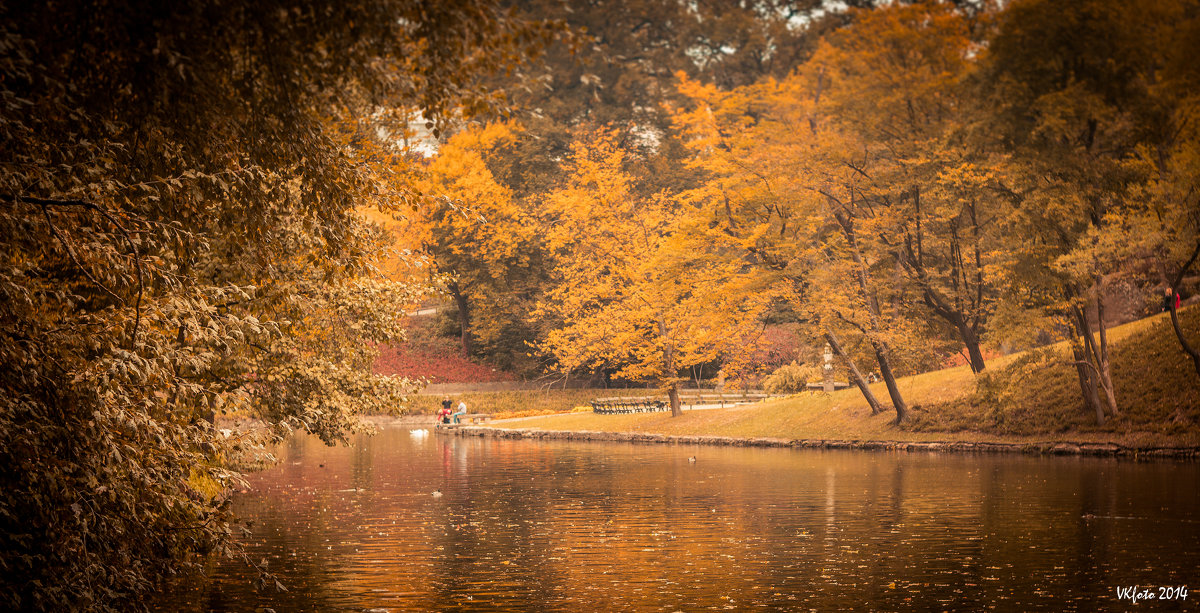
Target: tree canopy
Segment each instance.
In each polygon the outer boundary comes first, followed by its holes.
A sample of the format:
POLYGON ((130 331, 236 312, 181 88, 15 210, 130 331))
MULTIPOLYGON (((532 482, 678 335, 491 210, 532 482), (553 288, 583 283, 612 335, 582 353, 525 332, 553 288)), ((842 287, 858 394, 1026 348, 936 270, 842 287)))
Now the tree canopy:
POLYGON ((102 1, 5 4, 0 10, 0 139, 5 153, 0 168, 0 387, 0 461, 4 475, 0 506, 0 558, 5 568, 0 601, 13 610, 130 610, 163 578, 198 564, 197 554, 231 550, 227 494, 237 475, 228 468, 263 439, 214 428, 212 414, 232 410, 264 420, 270 435, 301 427, 332 441, 345 434, 357 412, 385 410, 401 401, 410 384, 370 373, 373 345, 401 334, 397 318, 416 290, 369 275, 382 236, 354 212, 361 205, 399 207, 420 197, 414 190, 378 190, 351 140, 374 134, 380 108, 417 108, 437 131, 450 119, 495 108, 501 101, 483 79, 549 39, 551 27, 519 20, 495 3, 472 1, 369 0, 315 4, 283 0, 248 3, 102 1))
POLYGON ((812 0, 570 2, 481 0, 193 2, 71 1, 0 5, 0 472, 1 603, 15 610, 128 610, 165 577, 197 566, 207 552, 235 555, 227 499, 238 465, 297 427, 336 442, 356 423, 355 415, 400 407, 414 383, 372 373, 376 346, 403 340, 402 315, 434 285, 453 300, 464 355, 521 370, 598 371, 660 384, 679 415, 677 384, 688 367, 725 366, 728 373, 754 375, 753 355, 773 324, 793 325, 805 345, 829 344, 876 413, 889 402, 899 423, 926 409, 909 405, 899 378, 961 360, 986 384, 995 353, 1066 341, 1070 356, 1041 351, 1020 364, 1032 372, 1052 361, 1075 370, 1081 410, 1099 423, 1121 418, 1106 332, 1119 307, 1137 316, 1165 307, 1200 377, 1200 342, 1184 336, 1173 299, 1194 285, 1200 253, 1200 2, 1188 0, 826 2, 812 0), (376 267, 398 238, 364 218, 366 209, 398 219, 402 247, 428 261, 433 275, 385 278, 376 267), (236 433, 213 422, 224 411, 259 420, 263 429, 236 433), (889 394, 876 398, 866 383, 877 371, 889 394))
MULTIPOLYGON (((752 2, 722 14, 714 4, 653 1, 621 4, 528 4, 526 10, 562 18, 590 35, 572 57, 553 50, 515 95, 520 124, 485 160, 492 175, 539 229, 525 245, 541 275, 520 294, 565 306, 567 293, 598 289, 616 268, 585 247, 622 209, 629 220, 644 220, 658 241, 651 252, 614 253, 615 262, 637 262, 643 279, 721 265, 737 280, 710 287, 707 295, 737 301, 772 295, 772 311, 802 323, 809 343, 831 342, 851 374, 879 372, 900 422, 908 407, 895 378, 960 359, 978 374, 987 370, 986 354, 1064 339, 1072 344, 1083 404, 1100 422, 1121 412, 1112 387, 1106 331, 1116 307, 1143 313, 1156 307, 1164 291, 1176 292, 1195 264, 1195 192, 1189 173, 1194 144, 1194 67, 1184 60, 1197 20, 1195 1, 1120 3, 1097 0, 1057 11, 1046 1, 854 3, 840 10, 810 2, 752 2), (578 184, 580 161, 609 147, 620 151, 620 189, 601 182, 578 184), (564 224, 565 210, 583 218, 564 224)), ((614 358, 638 345, 609 326, 579 326, 580 308, 544 308, 521 324, 561 358, 567 331, 589 332, 571 354, 599 356, 614 371, 639 360, 614 358)), ((583 302, 609 309, 620 300, 594 296, 583 302)), ((1200 364, 1200 355, 1180 333, 1181 347, 1200 364)), ((621 319, 629 324, 640 317, 628 310, 621 319)), ((467 251, 487 253, 483 242, 467 251)))

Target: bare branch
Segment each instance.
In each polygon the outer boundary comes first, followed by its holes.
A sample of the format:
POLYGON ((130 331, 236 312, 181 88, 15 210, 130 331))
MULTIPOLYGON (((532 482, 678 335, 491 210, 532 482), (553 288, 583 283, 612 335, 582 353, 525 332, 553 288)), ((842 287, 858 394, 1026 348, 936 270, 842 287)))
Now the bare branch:
POLYGON ((53 236, 62 244, 68 255, 74 264, 85 276, 88 280, 118 301, 124 303, 123 299, 94 277, 89 270, 80 263, 72 247, 58 231, 51 219, 47 210, 46 205, 42 205, 41 210, 49 228, 53 236))
POLYGON ((133 350, 135 346, 141 318, 141 307, 144 291, 144 282, 142 265, 139 252, 128 231, 105 209, 94 203, 82 200, 49 199, 7 194, 0 194, 0 199, 15 202, 38 205, 44 209, 47 206, 58 206, 79 207, 95 211, 105 218, 118 229, 125 239, 134 256, 135 267, 137 271, 138 287, 137 299, 135 305, 135 320, 130 339, 129 349, 133 350))

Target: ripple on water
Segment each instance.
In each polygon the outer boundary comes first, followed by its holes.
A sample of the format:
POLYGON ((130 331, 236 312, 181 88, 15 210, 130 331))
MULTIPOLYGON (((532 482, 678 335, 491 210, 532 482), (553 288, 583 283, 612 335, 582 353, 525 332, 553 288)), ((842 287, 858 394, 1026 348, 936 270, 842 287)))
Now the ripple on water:
POLYGON ((449 610, 571 611, 580 610, 897 610, 1085 610, 1123 608, 1114 595, 1118 585, 1186 585, 1198 565, 1200 474, 1194 465, 1121 463, 1115 460, 838 452, 648 445, 519 441, 410 435, 407 430, 387 430, 348 447, 329 448, 305 437, 287 444, 280 465, 251 477, 252 488, 235 497, 235 510, 255 524, 244 545, 289 587, 286 593, 258 593, 253 586, 254 572, 235 562, 222 563, 204 586, 183 586, 163 595, 159 608, 174 611, 241 611, 269 607, 278 611, 449 610))

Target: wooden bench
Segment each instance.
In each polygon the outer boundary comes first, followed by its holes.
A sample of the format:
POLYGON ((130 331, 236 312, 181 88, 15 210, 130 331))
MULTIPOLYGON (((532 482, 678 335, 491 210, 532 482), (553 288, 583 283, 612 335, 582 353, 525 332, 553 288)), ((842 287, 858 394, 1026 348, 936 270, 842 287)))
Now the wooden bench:
POLYGON ((489 421, 492 419, 492 415, 484 413, 467 413, 458 416, 459 422, 463 423, 469 420, 472 424, 489 421))
POLYGON ((616 398, 606 398, 594 399, 590 402, 594 413, 601 414, 652 412, 664 411, 669 409, 669 405, 665 400, 655 397, 620 397, 616 398))
POLYGON ((451 422, 447 423, 439 421, 434 424, 438 427, 453 427, 467 423, 475 424, 492 420, 493 415, 484 413, 466 413, 458 416, 457 424, 451 416, 451 422))
POLYGON ((723 391, 709 390, 699 390, 691 388, 680 389, 679 393, 681 406, 694 408, 698 406, 717 407, 723 408, 764 401, 775 396, 762 391, 750 390, 723 391))
MULTIPOLYGON (((812 390, 823 390, 824 386, 824 382, 811 382, 806 384, 806 388, 812 390)), ((851 386, 849 383, 840 381, 834 381, 833 384, 835 390, 847 389, 851 386)))

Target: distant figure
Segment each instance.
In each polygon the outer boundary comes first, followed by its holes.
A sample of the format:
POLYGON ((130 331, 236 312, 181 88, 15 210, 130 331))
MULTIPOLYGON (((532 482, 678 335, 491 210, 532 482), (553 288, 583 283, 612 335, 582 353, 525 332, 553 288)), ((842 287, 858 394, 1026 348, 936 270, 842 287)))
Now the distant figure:
POLYGON ((459 423, 459 416, 467 414, 467 406, 464 401, 460 401, 457 412, 453 413, 453 423, 459 423))
POLYGON ((449 412, 452 406, 452 402, 449 396, 445 396, 441 403, 442 407, 449 412))
POLYGON ((1174 304, 1177 312, 1180 308, 1181 302, 1180 297, 1177 293, 1172 292, 1171 288, 1166 288, 1163 292, 1163 313, 1170 311, 1172 303, 1174 304))
POLYGON ((451 410, 448 404, 444 403, 443 407, 437 412, 437 417, 436 421, 440 423, 447 424, 451 423, 451 410))
POLYGON ((878 381, 878 379, 876 375, 872 370, 868 374, 867 379, 868 383, 873 383, 878 381))

